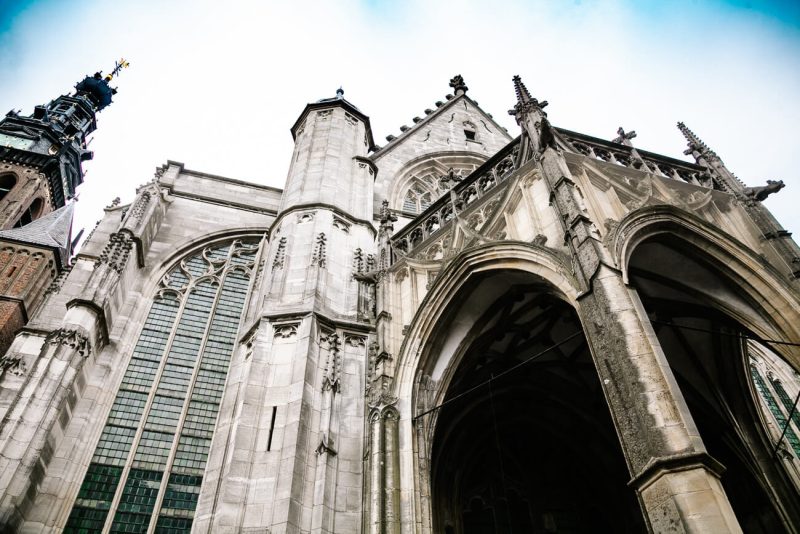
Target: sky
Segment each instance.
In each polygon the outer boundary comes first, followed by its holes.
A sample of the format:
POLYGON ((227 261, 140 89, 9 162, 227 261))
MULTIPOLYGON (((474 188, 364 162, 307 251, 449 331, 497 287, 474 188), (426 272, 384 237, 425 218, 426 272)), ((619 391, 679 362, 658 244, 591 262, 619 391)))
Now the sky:
POLYGON ((800 2, 752 1, 493 0, 489 1, 384 0, 295 1, 117 0, 0 0, 0 108, 31 113, 34 106, 71 91, 77 80, 98 70, 109 71, 121 56, 132 64, 113 84, 120 89, 111 106, 100 113, 92 143, 95 159, 85 164, 85 182, 79 189, 75 228, 90 231, 114 196, 131 202, 137 186, 150 180, 156 167, 170 160, 184 162, 185 168, 283 188, 293 143, 289 129, 308 102, 332 96, 341 85, 347 98, 369 116, 378 145, 451 91, 447 81, 455 74, 463 74, 471 97, 515 136, 519 129, 507 112, 515 102, 511 76, 519 74, 535 97, 549 101, 548 115, 553 125, 612 140, 619 126, 638 132, 635 147, 682 159, 686 143, 675 124, 682 121, 712 147, 736 175, 751 187, 782 178, 787 187, 764 202, 788 230, 800 233, 800 178, 794 156, 800 142, 795 130, 800 121, 800 2))

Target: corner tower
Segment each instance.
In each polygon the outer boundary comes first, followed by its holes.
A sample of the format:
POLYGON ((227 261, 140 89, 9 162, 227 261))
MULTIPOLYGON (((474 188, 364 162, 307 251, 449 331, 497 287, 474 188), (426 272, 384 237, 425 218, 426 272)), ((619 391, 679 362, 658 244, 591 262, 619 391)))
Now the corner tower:
POLYGON ((45 105, 36 106, 32 115, 21 115, 12 109, 0 121, 0 230, 22 226, 54 210, 64 207, 69 199, 75 196, 77 187, 83 182, 82 162, 92 158, 92 152, 87 149, 87 138, 97 127, 96 114, 110 104, 117 90, 108 84, 128 64, 124 59, 117 62, 112 72, 104 77, 101 72, 87 76, 75 86, 75 92, 69 95, 62 95, 45 105))
POLYGON ((295 145, 281 206, 282 211, 301 205, 322 203, 331 205, 361 219, 371 219, 371 193, 376 169, 367 158, 367 154, 374 146, 369 118, 343 97, 344 92, 340 87, 335 97, 323 99, 307 105, 291 129, 295 145))

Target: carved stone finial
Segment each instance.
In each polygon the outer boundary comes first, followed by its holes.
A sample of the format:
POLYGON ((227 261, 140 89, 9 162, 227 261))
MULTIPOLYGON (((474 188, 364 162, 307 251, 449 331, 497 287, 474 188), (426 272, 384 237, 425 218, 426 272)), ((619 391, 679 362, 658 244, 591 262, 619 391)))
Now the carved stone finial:
POLYGON ((540 101, 532 96, 525 85, 522 81, 520 75, 515 75, 512 79, 514 83, 515 91, 517 98, 517 102, 513 109, 508 112, 509 114, 518 118, 521 114, 535 110, 538 110, 544 117, 547 114, 542 110, 548 105, 547 101, 540 101))
POLYGON ((767 180, 767 186, 748 187, 744 189, 744 194, 751 199, 758 201, 763 201, 770 195, 777 192, 786 186, 782 180, 775 181, 773 180, 767 180))
POLYGON ((696 153, 708 159, 719 159, 716 153, 712 150, 693 132, 682 122, 678 122, 677 126, 687 140, 688 149, 683 153, 686 155, 691 155, 696 153))
POLYGON ((450 79, 449 86, 453 88, 456 96, 463 94, 467 92, 468 88, 465 83, 463 77, 459 74, 450 79))
POLYGON ((389 208, 389 202, 385 198, 382 202, 380 213, 380 221, 382 225, 390 224, 398 220, 397 216, 392 213, 389 208))
POLYGON ((617 131, 617 137, 612 140, 613 143, 621 144, 632 147, 631 139, 632 139, 638 136, 634 130, 627 132, 620 126, 617 131))
POLYGON ((119 205, 121 201, 120 197, 115 197, 112 201, 107 207, 106 205, 106 209, 109 209, 115 207, 119 205))

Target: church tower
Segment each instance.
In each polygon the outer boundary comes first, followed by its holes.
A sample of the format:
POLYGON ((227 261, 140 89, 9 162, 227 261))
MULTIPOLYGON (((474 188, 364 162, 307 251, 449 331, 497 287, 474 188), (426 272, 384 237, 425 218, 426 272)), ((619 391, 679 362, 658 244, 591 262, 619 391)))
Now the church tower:
MULTIPOLYGON (((12 110, 0 121, 0 356, 4 355, 17 331, 28 322, 28 318, 44 299, 52 282, 68 269, 72 248, 71 230, 76 190, 83 180, 82 162, 91 158, 92 154, 87 148, 87 138, 96 128, 96 114, 109 105, 116 90, 108 84, 128 64, 124 59, 117 63, 112 73, 104 77, 99 71, 76 84, 74 94, 60 96, 46 105, 36 106, 33 115, 23 116, 12 110)), ((4 367, 16 363, 4 360, 4 367)))
POLYGON ((97 129, 96 114, 109 105, 116 90, 108 84, 128 64, 124 59, 118 62, 112 72, 103 78, 101 71, 86 77, 76 85, 74 94, 60 96, 47 104, 36 106, 32 115, 24 116, 11 109, 0 121, 0 230, 22 226, 54 210, 65 206, 83 180, 82 162, 92 158, 92 152, 87 149, 89 135, 97 129))

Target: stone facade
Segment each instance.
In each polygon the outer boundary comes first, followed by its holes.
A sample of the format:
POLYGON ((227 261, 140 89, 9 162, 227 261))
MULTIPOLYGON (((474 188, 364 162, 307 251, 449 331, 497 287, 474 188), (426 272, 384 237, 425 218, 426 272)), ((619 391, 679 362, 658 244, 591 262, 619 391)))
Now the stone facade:
POLYGON ((161 166, 128 206, 113 202, 63 276, 39 275, 51 288, 4 355, 0 388, 0 521, 8 532, 309 532, 313 533, 548 532, 798 532, 799 526, 800 415, 791 414, 800 366, 800 250, 760 203, 770 191, 745 187, 696 135, 681 125, 696 164, 635 149, 628 131, 609 142, 551 126, 541 103, 515 77, 519 137, 513 138, 471 99, 459 75, 450 94, 381 147, 375 146, 368 117, 339 94, 306 106, 292 129, 295 145, 284 190, 193 171, 174 161, 161 166), (573 483, 596 491, 591 499, 568 490, 573 483))

